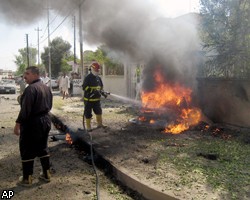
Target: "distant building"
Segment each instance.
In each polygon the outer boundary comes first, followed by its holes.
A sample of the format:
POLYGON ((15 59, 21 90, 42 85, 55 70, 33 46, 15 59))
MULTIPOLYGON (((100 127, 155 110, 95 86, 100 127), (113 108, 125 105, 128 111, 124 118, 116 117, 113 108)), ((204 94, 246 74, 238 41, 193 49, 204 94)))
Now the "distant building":
POLYGON ((5 79, 14 79, 15 76, 14 75, 15 72, 11 70, 6 70, 0 69, 0 80, 5 79))

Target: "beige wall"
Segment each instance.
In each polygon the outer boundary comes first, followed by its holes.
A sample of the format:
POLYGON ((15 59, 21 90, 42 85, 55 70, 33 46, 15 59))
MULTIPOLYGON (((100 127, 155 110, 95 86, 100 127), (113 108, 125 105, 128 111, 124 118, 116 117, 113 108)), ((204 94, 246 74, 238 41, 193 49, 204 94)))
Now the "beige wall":
MULTIPOLYGON (((131 64, 124 64, 124 76, 112 75, 107 75, 103 74, 101 77, 103 81, 105 91, 108 91, 114 94, 120 95, 125 97, 134 98, 136 97, 136 85, 135 80, 136 82, 135 71, 136 66, 137 65, 129 63, 131 64)), ((105 67, 103 64, 103 72, 105 72, 105 67)))
MULTIPOLYGON (((125 63, 124 74, 125 75, 104 75, 106 74, 100 75, 104 85, 104 91, 107 91, 112 93, 118 95, 126 97, 135 98, 136 96, 136 86, 135 67, 137 65, 133 64, 127 65, 125 63)), ((82 91, 81 91, 78 89, 74 91, 74 95, 82 95, 82 91)), ((105 67, 103 64, 103 72, 105 72, 105 67)), ((80 88, 79 84, 78 83, 75 87, 80 88)), ((80 86, 82 84, 81 82, 80 86)))
POLYGON ((199 82, 199 95, 200 105, 202 109, 204 114, 208 116, 213 122, 218 122, 227 123, 240 126, 246 127, 250 127, 250 80, 233 80, 227 79, 223 80, 219 79, 200 79, 199 82))
POLYGON ((126 96, 127 92, 127 88, 125 78, 124 76, 111 76, 111 75, 109 76, 101 77, 103 81, 104 86, 104 90, 118 95, 125 96, 126 96))

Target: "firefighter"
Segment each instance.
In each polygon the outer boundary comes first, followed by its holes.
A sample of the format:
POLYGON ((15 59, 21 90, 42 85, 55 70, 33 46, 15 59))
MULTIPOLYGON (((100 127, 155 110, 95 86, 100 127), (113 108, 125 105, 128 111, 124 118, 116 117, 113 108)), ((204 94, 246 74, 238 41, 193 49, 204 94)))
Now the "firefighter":
POLYGON ((14 129, 14 134, 19 135, 19 145, 22 163, 23 176, 20 177, 18 184, 25 186, 32 186, 32 178, 34 162, 35 158, 39 156, 42 167, 42 172, 39 178, 47 182, 51 181, 50 180, 50 162, 48 148, 48 135, 51 128, 51 121, 49 113, 52 108, 52 104, 53 98, 52 94, 50 90, 40 79, 39 73, 39 69, 35 66, 30 66, 25 70, 24 78, 27 84, 30 84, 25 89, 21 97, 20 103, 21 107, 20 111, 18 115, 14 129))
POLYGON ((91 125, 92 111, 92 109, 96 116, 97 125, 97 129, 101 127, 103 128, 107 127, 103 125, 102 120, 102 114, 101 101, 100 103, 101 96, 107 97, 107 93, 103 91, 103 83, 100 77, 98 76, 100 72, 100 66, 97 62, 93 62, 90 67, 89 69, 90 73, 86 76, 83 83, 82 88, 84 92, 84 106, 83 123, 84 126, 84 118, 86 121, 86 128, 88 132, 92 131, 91 125))

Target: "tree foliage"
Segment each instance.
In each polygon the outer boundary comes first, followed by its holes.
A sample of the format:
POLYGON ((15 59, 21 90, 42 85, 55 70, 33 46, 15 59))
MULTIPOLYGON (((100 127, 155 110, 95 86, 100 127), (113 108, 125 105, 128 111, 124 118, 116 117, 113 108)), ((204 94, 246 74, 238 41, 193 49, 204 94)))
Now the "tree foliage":
POLYGON ((249 63, 250 65, 250 0, 200 0, 201 5, 202 25, 203 37, 204 47, 209 53, 210 57, 208 65, 209 65, 223 71, 222 76, 238 76, 241 74, 246 74, 250 68, 249 63))
POLYGON ((98 47, 96 51, 95 52, 91 51, 85 51, 84 54, 84 60, 85 62, 89 62, 96 61, 102 65, 105 65, 106 72, 106 75, 114 74, 118 75, 122 75, 124 74, 124 70, 123 66, 119 60, 113 56, 112 57, 112 53, 107 46, 103 45, 99 47, 98 47))
MULTIPOLYGON (((22 75, 24 73, 25 69, 26 68, 28 64, 27 57, 27 48, 22 48, 18 50, 19 55, 15 55, 15 59, 14 61, 17 66, 17 70, 16 74, 18 75, 22 75)), ((32 48, 30 46, 28 50, 29 54, 29 63, 30 67, 31 65, 35 65, 37 56, 37 50, 36 48, 32 48)))
MULTIPOLYGON (((64 66, 64 71, 65 69, 65 61, 63 64, 63 59, 66 59, 70 57, 72 53, 70 51, 71 47, 70 43, 64 40, 60 37, 57 37, 51 41, 50 44, 51 70, 51 75, 54 76, 58 76, 58 73, 62 71, 62 66, 64 66)), ((41 55, 41 57, 42 61, 45 66, 47 72, 49 72, 49 48, 45 46, 44 51, 41 55)))
MULTIPOLYGON (((67 73, 68 72, 72 70, 72 66, 68 64, 70 63, 68 62, 73 62, 74 60, 74 55, 72 54, 73 55, 64 56, 66 57, 62 59, 61 72, 67 73)), ((80 63, 80 61, 77 57, 76 59, 76 63, 80 63)))
POLYGON ((101 64, 101 65, 106 63, 108 59, 106 56, 107 54, 105 50, 105 46, 101 46, 99 47, 98 47, 96 51, 92 52, 94 51, 85 51, 84 54, 84 60, 85 62, 89 62, 96 61, 101 64))

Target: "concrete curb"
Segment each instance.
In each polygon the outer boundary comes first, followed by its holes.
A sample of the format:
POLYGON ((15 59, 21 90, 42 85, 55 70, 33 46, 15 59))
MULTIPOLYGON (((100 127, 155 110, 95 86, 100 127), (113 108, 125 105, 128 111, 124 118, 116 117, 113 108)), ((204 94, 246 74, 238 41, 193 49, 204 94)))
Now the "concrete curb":
POLYGON ((176 198, 172 197, 169 195, 147 185, 141 182, 134 176, 130 174, 129 174, 128 170, 124 169, 125 168, 118 167, 113 164, 111 164, 113 169, 113 175, 122 183, 127 187, 136 191, 142 195, 144 197, 149 200, 177 200, 176 198))
MULTIPOLYGON (((92 146, 95 159, 95 165, 99 168, 109 172, 111 174, 115 177, 117 181, 118 181, 124 186, 130 189, 131 190, 136 192, 141 195, 145 198, 149 200, 178 200, 178 199, 158 190, 155 188, 149 186, 144 183, 140 182, 140 180, 134 176, 130 174, 128 170, 119 166, 119 167, 103 156, 98 150, 93 147, 92 146)), ((68 133, 69 133, 71 137, 74 142, 74 145, 77 145, 81 147, 86 152, 90 154, 91 150, 91 141, 86 138, 88 138, 87 133, 82 130, 72 131, 69 127, 65 125, 57 118, 56 117, 57 123, 60 121, 60 127, 64 127, 63 132, 68 133), (64 128, 67 127, 66 129, 64 128)))

